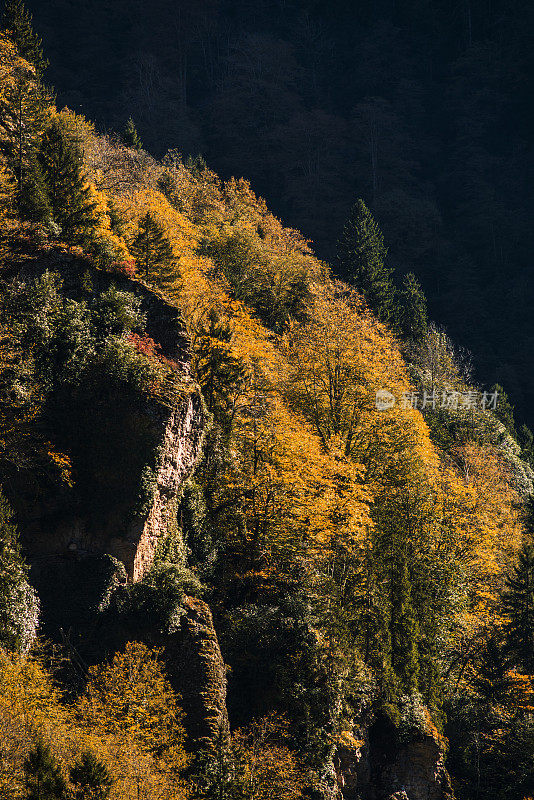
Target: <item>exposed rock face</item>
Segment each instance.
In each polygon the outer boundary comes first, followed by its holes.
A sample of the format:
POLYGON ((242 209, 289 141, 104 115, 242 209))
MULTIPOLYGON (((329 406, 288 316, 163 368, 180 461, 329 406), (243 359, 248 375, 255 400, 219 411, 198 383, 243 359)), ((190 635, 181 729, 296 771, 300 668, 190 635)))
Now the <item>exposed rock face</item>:
POLYGON ((169 404, 155 397, 131 408, 132 424, 125 437, 109 443, 108 451, 113 455, 113 448, 127 452, 133 444, 137 428, 144 431, 157 455, 154 464, 141 464, 130 469, 139 473, 132 474, 129 479, 141 487, 143 466, 150 467, 153 482, 149 497, 141 512, 132 507, 132 499, 117 489, 111 506, 102 513, 87 506, 81 508, 61 497, 47 501, 47 505, 33 504, 31 510, 17 509, 25 548, 31 565, 37 572, 61 558, 72 559, 107 553, 123 562, 129 579, 135 581, 141 579, 151 565, 158 540, 166 531, 180 487, 193 470, 200 452, 205 423, 200 392, 191 377, 189 345, 178 310, 155 291, 120 274, 112 274, 92 268, 85 262, 67 254, 57 252, 29 261, 16 270, 15 276, 34 278, 49 270, 61 274, 65 296, 84 300, 83 288, 85 277, 89 272, 92 293, 102 293, 113 285, 138 297, 146 320, 146 333, 161 347, 161 353, 174 368, 179 389, 173 402, 169 404))
POLYGON ((383 787, 382 796, 391 800, 398 800, 402 798, 408 800, 452 800, 453 794, 448 774, 445 767, 443 751, 438 741, 430 735, 422 735, 420 739, 415 739, 400 747, 394 758, 383 771, 381 777, 381 783, 383 787))
POLYGON ((182 695, 182 705, 186 714, 186 727, 192 747, 196 749, 204 747, 208 744, 227 739, 229 734, 229 726, 226 705, 226 668, 222 656, 209 607, 201 600, 185 597, 183 605, 185 612, 181 617, 179 630, 168 639, 166 646, 169 676, 182 695))
MULTIPOLYGON (((192 472, 200 454, 205 423, 201 393, 191 377, 188 343, 178 311, 156 292, 124 276, 90 269, 91 292, 102 293, 112 284, 139 297, 146 320, 146 334, 160 345, 162 355, 174 366, 177 388, 170 401, 151 397, 135 403, 131 410, 132 424, 124 429, 132 435, 104 440, 104 450, 96 453, 103 458, 133 451, 138 430, 146 436, 156 457, 149 465, 138 459, 133 468, 126 457, 122 464, 131 471, 142 492, 142 469, 148 468, 151 480, 141 512, 132 506, 132 497, 118 489, 104 510, 61 496, 20 509, 20 522, 32 578, 44 600, 43 617, 48 635, 67 638, 90 661, 100 661, 132 640, 144 641, 150 646, 163 647, 170 680, 181 695, 190 747, 197 750, 228 739, 229 727, 226 706, 226 671, 209 607, 203 601, 185 596, 176 611, 177 624, 171 631, 163 632, 161 623, 132 608, 121 610, 119 597, 128 595, 127 582, 139 582, 151 567, 159 539, 168 531, 180 488, 192 472)), ((54 253, 18 268, 16 276, 35 278, 48 270, 61 274, 64 294, 78 301, 88 265, 66 254, 54 253)), ((105 415, 114 415, 114 408, 105 406, 105 415)))
POLYGON ((176 607, 170 631, 162 628, 161 621, 145 610, 130 606, 121 609, 120 594, 128 591, 116 580, 117 592, 111 599, 111 607, 108 614, 101 617, 96 628, 90 631, 90 641, 84 640, 83 646, 91 648, 89 659, 99 663, 110 651, 123 649, 126 643, 133 640, 145 642, 148 646, 162 648, 168 676, 174 688, 181 696, 180 706, 185 710, 185 725, 190 749, 194 751, 205 750, 216 744, 224 746, 229 736, 229 726, 226 702, 227 692, 226 666, 222 656, 210 609, 206 603, 200 599, 184 596, 176 607))
POLYGON ((453 800, 454 796, 444 760, 444 746, 437 733, 429 728, 426 732, 415 728, 401 737, 397 729, 387 720, 379 718, 368 727, 358 728, 355 732, 356 746, 341 745, 336 752, 335 763, 338 789, 344 800, 425 800, 453 800))
POLYGON ((123 562, 130 578, 134 581, 140 580, 151 566, 159 538, 168 528, 169 517, 174 512, 174 503, 181 485, 191 473, 200 450, 203 428, 202 409, 198 393, 191 393, 172 409, 166 418, 162 414, 161 425, 162 430, 159 462, 156 469, 155 488, 149 511, 146 517, 132 522, 124 536, 113 538, 109 544, 110 552, 123 562))

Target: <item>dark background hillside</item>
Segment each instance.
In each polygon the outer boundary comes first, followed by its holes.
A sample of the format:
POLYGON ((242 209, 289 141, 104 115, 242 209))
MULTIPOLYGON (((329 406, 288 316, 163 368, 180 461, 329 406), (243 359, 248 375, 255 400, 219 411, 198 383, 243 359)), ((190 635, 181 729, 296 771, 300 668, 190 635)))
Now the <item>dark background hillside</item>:
POLYGON ((361 195, 378 219, 390 248, 390 261, 400 274, 413 268, 425 286, 434 319, 447 326, 454 339, 473 350, 480 383, 504 383, 523 419, 534 420, 533 227, 533 66, 534 4, 529 0, 256 0, 67 0, 27 0, 51 63, 48 78, 57 88, 59 104, 84 113, 105 130, 119 130, 132 114, 146 148, 160 157, 171 146, 186 154, 202 153, 210 166, 223 175, 244 175, 284 220, 315 240, 319 255, 332 260, 340 229, 353 200, 361 195))

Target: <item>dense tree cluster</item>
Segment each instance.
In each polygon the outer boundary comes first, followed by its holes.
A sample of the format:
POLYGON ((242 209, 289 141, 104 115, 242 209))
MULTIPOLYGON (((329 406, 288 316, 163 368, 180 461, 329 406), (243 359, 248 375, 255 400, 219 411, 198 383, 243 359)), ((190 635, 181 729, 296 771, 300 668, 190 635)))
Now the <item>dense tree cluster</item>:
MULTIPOLYGON (((70 110, 57 111, 42 85, 43 56, 24 7, 13 1, 0 42, 1 239, 0 366, 0 480, 6 497, 0 496, 0 793, 7 797, 187 798, 282 798, 292 800, 328 785, 338 743, 354 741, 355 719, 378 714, 399 732, 449 737, 449 761, 461 800, 521 797, 532 793, 534 753, 532 723, 534 580, 532 529, 532 433, 517 433, 512 407, 499 386, 496 413, 478 402, 467 355, 428 319, 425 295, 412 271, 396 285, 379 223, 365 202, 357 199, 338 242, 337 263, 349 282, 339 281, 298 231, 283 226, 244 179, 221 180, 200 157, 185 159, 173 149, 159 162, 143 150, 133 123, 119 137, 98 135, 90 123, 70 110), (148 334, 137 290, 177 308, 189 336, 192 373, 202 392, 208 423, 197 469, 184 488, 153 568, 141 583, 111 591, 104 619, 136 609, 161 627, 174 617, 184 593, 208 593, 225 658, 231 667, 228 696, 233 735, 193 761, 185 752, 182 710, 157 653, 135 641, 88 670, 74 687, 33 646, 39 605, 28 580, 12 518, 43 496, 106 515, 116 494, 138 519, 146 516, 157 446, 147 403, 173 405, 182 396, 175 365, 148 334), (38 269, 42 260, 58 270, 38 269), (380 406, 384 391, 393 402, 380 406)), ((376 156, 389 110, 378 99, 358 109, 357 128, 376 156)), ((267 101, 277 54, 289 57, 281 41, 271 50, 257 42, 267 101)), ((193 7, 183 29, 202 31, 204 6, 193 7)), ((187 115, 187 36, 178 95, 187 115)), ((247 59, 235 63, 235 85, 246 92, 247 59)), ((380 161, 373 160, 372 190, 377 207, 381 190, 380 161)), ((266 116, 267 108, 257 96, 255 114, 266 116)))
POLYGON ((60 102, 97 120, 103 128, 121 131, 132 114, 146 147, 159 157, 171 146, 194 157, 200 152, 221 175, 246 175, 281 216, 316 241, 322 254, 330 260, 355 197, 362 197, 382 228, 389 247, 389 265, 418 276, 431 303, 432 315, 451 327, 454 335, 474 352, 481 381, 505 383, 524 419, 532 421, 532 287, 530 276, 532 198, 530 193, 532 117, 528 107, 533 88, 531 48, 534 20, 531 0, 400 0, 396 2, 290 0, 260 0, 252 3, 239 0, 156 0, 148 22, 143 3, 116 0, 111 8, 102 0, 75 6, 63 0, 31 0, 30 7, 53 58, 49 77, 60 92, 60 102))

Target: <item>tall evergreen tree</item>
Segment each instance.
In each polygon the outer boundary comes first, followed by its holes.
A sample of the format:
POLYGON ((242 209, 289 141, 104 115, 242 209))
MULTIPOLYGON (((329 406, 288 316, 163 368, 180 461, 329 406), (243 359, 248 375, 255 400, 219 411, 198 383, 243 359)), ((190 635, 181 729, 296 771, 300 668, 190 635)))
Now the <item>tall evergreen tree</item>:
POLYGON ((35 153, 33 153, 29 156, 26 168, 23 173, 18 196, 18 206, 20 214, 22 218, 32 222, 46 222, 52 219, 52 209, 48 195, 48 190, 44 176, 40 165, 35 153))
POLYGON ((494 384, 490 390, 491 395, 497 393, 497 401, 495 410, 495 414, 512 436, 517 440, 518 437, 515 425, 514 410, 506 392, 500 384, 494 384))
POLYGON ((163 229, 148 211, 139 221, 137 234, 130 247, 130 251, 135 258, 139 268, 143 270, 147 279, 157 273, 161 277, 165 277, 165 273, 170 271, 174 261, 173 251, 170 242, 163 229))
POLYGON ((523 424, 519 430, 518 441, 522 449, 522 458, 532 466, 534 466, 534 435, 531 430, 527 425, 523 424))
MULTIPOLYGON (((503 609, 509 619, 505 627, 506 637, 506 649, 510 656, 523 671, 528 674, 534 674, 534 544, 526 543, 520 552, 518 562, 507 582, 503 597, 503 609)), ((534 503, 530 500, 530 526, 532 526, 533 518, 532 509, 534 503)))
POLYGON ((418 627, 413 608, 407 558, 400 554, 398 563, 393 567, 391 579, 390 597, 391 607, 391 662, 402 692, 408 694, 418 689, 419 662, 418 657, 418 627))
POLYGON ((232 331, 229 325, 219 319, 216 311, 212 310, 209 315, 206 324, 199 337, 195 357, 195 375, 201 386, 204 398, 210 412, 215 414, 217 421, 224 427, 224 418, 230 411, 238 387, 244 382, 246 375, 246 370, 242 363, 232 354, 231 345, 232 331))
POLYGON ((110 796, 113 780, 105 764, 97 759, 95 755, 90 751, 85 751, 70 771, 70 780, 74 787, 74 800, 106 800, 110 796))
POLYGON ((49 745, 40 738, 24 762, 24 769, 26 777, 27 793, 27 800, 62 800, 67 797, 67 785, 62 773, 51 752, 49 745))
POLYGON ((96 204, 91 198, 91 192, 84 169, 82 149, 59 117, 55 117, 45 131, 41 143, 39 154, 39 161, 48 189, 48 194, 55 221, 60 225, 63 237, 68 241, 82 241, 89 235, 97 223, 96 204))
POLYGON ((188 155, 184 162, 184 166, 196 177, 202 174, 207 168, 207 164, 202 154, 197 154, 196 156, 188 155))
POLYGON ((123 141, 126 146, 132 149, 139 150, 143 150, 143 144, 138 134, 133 118, 130 116, 125 125, 122 136, 123 141))
POLYGON ((45 187, 36 167, 36 155, 41 135, 46 123, 50 99, 37 80, 33 71, 23 64, 14 64, 9 80, 6 80, 0 99, 0 148, 16 180, 19 210, 24 218, 39 221, 49 218, 49 209, 47 204, 45 187))
POLYGON ((21 554, 16 529, 12 521, 13 513, 6 499, 0 489, 0 645, 8 649, 23 652, 27 651, 35 640, 39 610, 39 603, 35 592, 29 584, 27 578, 27 569, 21 554))
POLYGON ((403 288, 399 294, 399 301, 397 305, 397 318, 396 322, 400 333, 404 339, 419 341, 423 339, 426 333, 428 325, 428 315, 426 298, 420 284, 413 273, 409 272, 405 277, 403 283, 403 288))
POLYGON ((387 251, 382 234, 376 222, 362 199, 359 199, 352 208, 338 244, 337 257, 338 266, 343 276, 347 277, 364 296, 370 308, 384 321, 389 321, 393 314, 395 290, 392 280, 392 270, 385 265, 387 251))
POLYGON ((2 29, 6 31, 16 46, 20 55, 35 67, 38 76, 42 76, 49 63, 44 56, 41 39, 33 32, 32 17, 21 0, 7 0, 4 9, 2 21, 2 29))

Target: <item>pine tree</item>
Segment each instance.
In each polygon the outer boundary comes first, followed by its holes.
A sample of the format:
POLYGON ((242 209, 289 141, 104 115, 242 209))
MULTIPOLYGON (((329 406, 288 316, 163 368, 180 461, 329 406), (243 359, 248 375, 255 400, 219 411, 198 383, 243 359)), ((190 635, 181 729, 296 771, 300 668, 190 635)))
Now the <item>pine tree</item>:
POLYGON ((122 138, 125 145, 130 148, 136 150, 143 150, 143 144, 139 136, 134 122, 132 117, 129 117, 123 131, 122 138))
POLYGON ((29 649, 35 639, 39 610, 39 602, 34 591, 27 581, 27 570, 20 551, 16 528, 12 521, 13 513, 6 499, 0 489, 0 644, 10 650, 25 652, 29 649))
POLYGON ((359 199, 351 210, 338 245, 337 258, 339 268, 342 274, 347 277, 364 296, 370 308, 384 321, 389 321, 393 313, 395 290, 391 277, 393 271, 385 266, 387 251, 382 234, 376 222, 363 201, 359 199))
MULTIPOLYGON (((508 620, 505 627, 507 651, 521 669, 528 674, 534 674, 534 545, 526 542, 519 554, 519 560, 507 582, 503 597, 503 608, 508 620)), ((530 526, 532 526, 534 501, 530 499, 530 526)))
POLYGON ((82 241, 89 236, 98 222, 95 211, 97 204, 92 199, 83 164, 83 153, 79 144, 73 137, 59 118, 54 118, 43 135, 39 155, 39 163, 46 181, 51 206, 55 221, 60 225, 63 237, 68 241, 82 241))
POLYGON ((80 758, 70 771, 70 780, 74 787, 74 800, 105 800, 110 796, 113 780, 105 764, 97 759, 95 755, 90 751, 86 751, 80 758))
POLYGON ((183 165, 197 178, 207 169, 207 164, 202 154, 197 154, 196 156, 188 155, 183 165))
POLYGON ((49 745, 40 738, 24 762, 24 769, 26 777, 27 793, 27 800, 61 800, 67 797, 67 784, 51 752, 49 745))
POLYGON ((2 30, 6 31, 16 47, 20 56, 33 65, 38 75, 42 76, 49 63, 44 56, 41 39, 35 34, 32 24, 32 16, 20 0, 6 0, 2 21, 2 30))
POLYGON ((169 240, 161 227, 148 211, 140 220, 138 224, 138 232, 129 249, 136 260, 138 267, 144 271, 147 280, 156 273, 161 277, 165 277, 166 268, 169 273, 174 262, 173 251, 169 240))
POLYGON ((405 339, 415 341, 419 341, 423 339, 426 333, 428 324, 427 302, 424 293, 420 284, 413 273, 409 273, 404 277, 403 288, 399 294, 399 298, 396 322, 401 336, 405 339))

